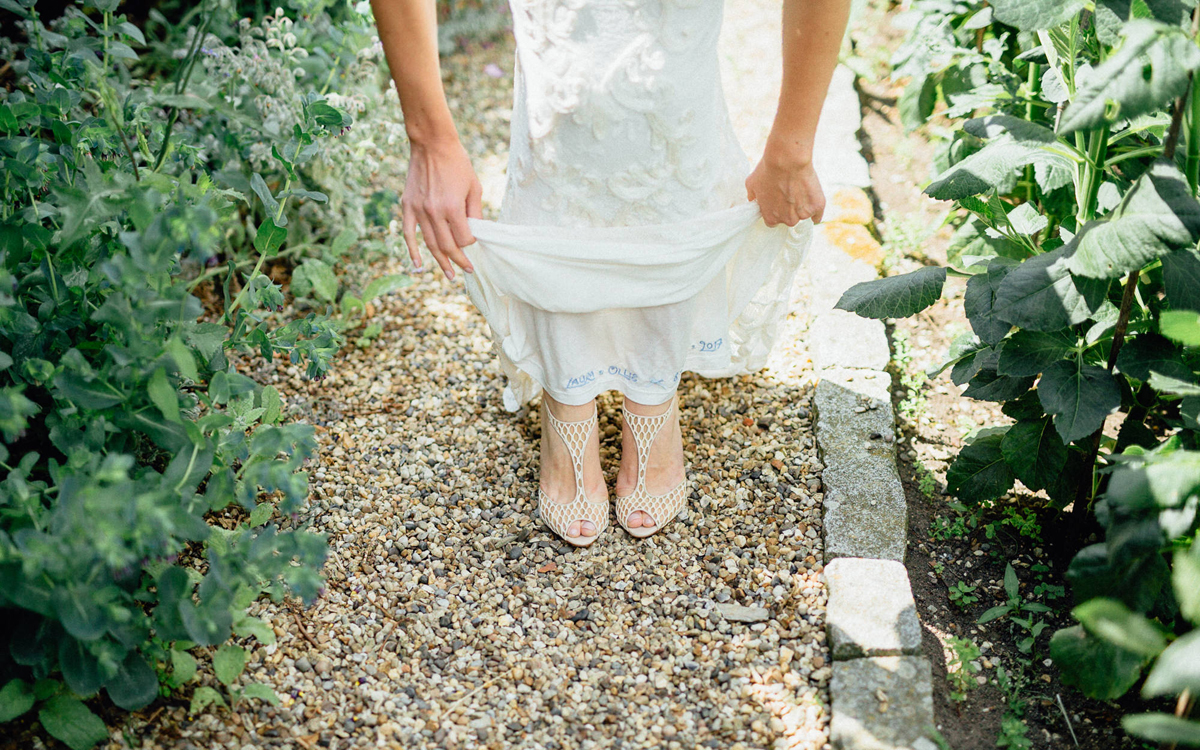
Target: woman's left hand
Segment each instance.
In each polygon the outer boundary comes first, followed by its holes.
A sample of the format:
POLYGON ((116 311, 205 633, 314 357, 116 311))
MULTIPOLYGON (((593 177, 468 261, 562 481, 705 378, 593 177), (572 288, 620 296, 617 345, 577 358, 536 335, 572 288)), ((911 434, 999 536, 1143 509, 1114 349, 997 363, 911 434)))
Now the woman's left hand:
POLYGON ((811 219, 814 224, 820 222, 825 208, 825 198, 810 157, 786 151, 768 144, 762 159, 745 182, 748 200, 757 200, 766 225, 775 226, 782 223, 790 227, 806 219, 811 219))

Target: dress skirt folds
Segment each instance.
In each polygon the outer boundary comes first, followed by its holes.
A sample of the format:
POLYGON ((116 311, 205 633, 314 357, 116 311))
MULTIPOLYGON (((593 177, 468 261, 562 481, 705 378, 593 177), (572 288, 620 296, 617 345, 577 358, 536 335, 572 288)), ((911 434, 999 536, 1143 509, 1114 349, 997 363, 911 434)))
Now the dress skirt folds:
POLYGON ((786 312, 792 281, 811 241, 812 222, 767 228, 756 203, 747 201, 744 183, 751 166, 732 132, 721 87, 716 49, 722 14, 722 0, 511 0, 517 55, 507 183, 498 221, 468 220, 477 242, 464 249, 476 272, 465 276, 468 293, 485 318, 508 383, 503 396, 506 409, 515 410, 544 390, 561 403, 580 404, 611 388, 642 404, 664 403, 672 397, 684 370, 714 378, 762 369, 786 312))

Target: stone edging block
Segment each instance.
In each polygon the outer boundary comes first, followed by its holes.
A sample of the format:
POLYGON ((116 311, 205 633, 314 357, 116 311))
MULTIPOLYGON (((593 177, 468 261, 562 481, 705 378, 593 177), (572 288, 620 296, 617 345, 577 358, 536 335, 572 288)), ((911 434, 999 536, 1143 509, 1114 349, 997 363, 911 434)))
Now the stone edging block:
POLYGON ((937 747, 926 736, 933 723, 931 667, 926 659, 912 656, 861 658, 833 663, 831 688, 832 712, 830 724, 830 743, 835 750, 920 750, 937 747))
POLYGON ((922 633, 906 569, 902 563, 890 560, 841 557, 832 561, 824 569, 828 595, 826 614, 827 638, 834 661, 863 657, 915 655, 920 654, 922 633))
POLYGON ((937 750, 928 737, 933 722, 931 666, 920 654, 921 630, 904 561, 907 531, 906 499, 896 466, 895 425, 890 396, 891 377, 883 371, 891 357, 883 325, 833 308, 844 291, 855 284, 873 279, 883 251, 868 228, 870 200, 859 188, 870 188, 869 170, 857 138, 862 119, 852 71, 840 65, 829 88, 814 149, 814 165, 827 192, 835 195, 829 222, 815 234, 807 266, 811 283, 810 334, 818 382, 815 396, 816 434, 824 468, 824 577, 829 594, 826 619, 832 662, 830 742, 838 750, 937 750))
POLYGON ((823 512, 825 536, 824 556, 826 561, 839 557, 865 557, 903 561, 906 541, 907 513, 904 491, 896 468, 894 424, 889 391, 890 376, 878 370, 822 370, 814 401, 817 412, 816 434, 825 468, 822 476, 826 491, 823 512))

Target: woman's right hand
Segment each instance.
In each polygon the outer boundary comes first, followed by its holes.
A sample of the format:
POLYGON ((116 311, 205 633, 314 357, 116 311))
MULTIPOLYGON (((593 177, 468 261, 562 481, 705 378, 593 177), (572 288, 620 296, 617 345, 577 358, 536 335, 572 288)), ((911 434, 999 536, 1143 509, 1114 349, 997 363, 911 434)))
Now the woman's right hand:
POLYGON ((481 205, 482 187, 465 150, 457 138, 430 143, 413 143, 405 188, 401 200, 403 236, 415 269, 422 272, 422 262, 416 238, 416 226, 420 226, 425 242, 447 279, 454 279, 455 273, 451 261, 469 273, 474 271, 462 248, 475 242, 466 218, 482 218, 481 205))

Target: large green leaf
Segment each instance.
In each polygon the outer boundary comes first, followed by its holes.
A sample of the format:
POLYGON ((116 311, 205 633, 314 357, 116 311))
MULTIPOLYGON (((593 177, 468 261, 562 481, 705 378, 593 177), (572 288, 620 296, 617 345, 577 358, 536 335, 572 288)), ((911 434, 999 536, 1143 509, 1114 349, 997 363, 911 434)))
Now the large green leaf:
POLYGON ((1151 371, 1177 379, 1190 379, 1193 371, 1184 363, 1181 349, 1165 337, 1152 333, 1143 333, 1126 342, 1118 355, 1117 366, 1122 374, 1144 381, 1150 380, 1151 371))
POLYGON ((1066 580, 1070 583, 1075 601, 1080 602, 1096 597, 1105 596, 1122 600, 1131 610, 1143 612, 1151 609, 1169 580, 1170 568, 1158 550, 1132 558, 1125 555, 1118 557, 1111 555, 1107 544, 1097 543, 1081 549, 1072 560, 1065 575, 1066 580))
POLYGON ((263 204, 268 216, 273 220, 277 215, 279 218, 278 225, 281 227, 286 226, 286 216, 279 211, 279 203, 272 191, 270 190, 261 174, 256 172, 251 175, 250 185, 255 194, 259 197, 263 204))
POLYGON ((937 78, 924 73, 913 76, 902 92, 897 105, 901 122, 907 132, 911 131, 924 123, 932 112, 937 99, 937 78))
POLYGON ((94 694, 103 686, 104 680, 98 661, 82 642, 71 636, 60 637, 58 653, 60 666, 65 681, 72 691, 81 697, 88 697, 94 694))
POLYGON ((1193 541, 1189 551, 1179 550, 1174 553, 1172 572, 1172 583, 1181 614, 1196 626, 1200 628, 1200 541, 1193 541))
POLYGON ((1163 651, 1143 685, 1142 695, 1147 698, 1165 695, 1177 695, 1186 689, 1195 693, 1200 692, 1200 628, 1184 634, 1163 651))
MULTIPOLYGON (((1165 337, 1189 347, 1200 347, 1200 312, 1185 310, 1166 311, 1161 314, 1159 322, 1159 330, 1165 337)), ((1188 379, 1188 376, 1180 376, 1175 379, 1188 379)))
POLYGON ((213 658, 214 671, 219 681, 226 686, 232 685, 242 673, 246 662, 246 653, 243 648, 229 644, 225 644, 220 647, 213 658))
POLYGON ((1121 723, 1122 727, 1128 733, 1150 741, 1166 744, 1192 746, 1200 746, 1200 722, 1164 713, 1145 713, 1123 716, 1121 723))
POLYGON ((856 284, 848 289, 838 301, 836 308, 853 312, 863 317, 879 319, 909 317, 931 306, 940 296, 947 275, 946 268, 929 266, 909 273, 856 284))
POLYGON ((947 249, 947 257, 949 265, 968 269, 983 265, 998 257, 1007 258, 1018 261, 1023 260, 1029 256, 1028 249, 1017 243, 988 229, 977 217, 973 217, 960 226, 951 239, 950 245, 947 249))
POLYGON ((78 699, 61 694, 50 698, 39 711, 38 717, 42 725, 50 735, 61 741, 73 750, 88 750, 108 737, 107 729, 101 719, 93 713, 78 699))
POLYGON ((1068 268, 1074 273, 1095 278, 1110 279, 1138 269, 1178 248, 1194 245, 1200 237, 1200 204, 1192 195, 1186 179, 1173 165, 1159 160, 1143 174, 1126 194, 1115 210, 1105 219, 1090 222, 1067 244, 1073 251, 1067 261, 1068 268))
POLYGON ((962 396, 978 400, 998 402, 1003 402, 1015 399, 1031 389, 1034 383, 1034 377, 1011 377, 998 374, 993 368, 982 368, 969 380, 967 388, 963 391, 962 396))
POLYGON ((973 334, 963 333, 956 337, 952 342, 944 360, 938 364, 929 367, 926 371, 927 378, 931 379, 935 378, 948 368, 955 366, 967 358, 973 358, 979 351, 987 348, 973 334))
POLYGON ((362 297, 363 302, 370 302, 377 298, 406 287, 413 283, 413 279, 405 274, 392 274, 379 277, 368 283, 363 292, 362 297))
POLYGON ((996 258, 989 262, 986 272, 973 276, 968 282, 964 295, 964 310, 976 335, 986 344, 993 346, 1000 342, 1011 329, 1011 325, 993 314, 997 290, 1005 277, 1017 264, 1006 258, 996 258))
POLYGON ((168 421, 177 423, 181 422, 177 393, 173 385, 171 385, 163 368, 157 368, 147 384, 147 391, 150 399, 168 421))
POLYGON ((1056 631, 1050 642, 1050 654, 1059 670, 1063 682, 1076 687, 1088 697, 1108 700, 1117 698, 1125 694, 1139 679, 1145 659, 1138 654, 1120 648, 1091 634, 1081 624, 1056 631))
POLYGON ((1186 248, 1169 253, 1162 257, 1163 278, 1167 300, 1173 308, 1200 311, 1200 256, 1194 248, 1186 248))
POLYGON ((333 302, 337 296, 338 282, 332 268, 321 260, 313 258, 307 260, 294 270, 292 278, 292 291, 295 296, 305 296, 312 293, 328 302, 333 302))
POLYGON ((1002 453, 1013 473, 1028 487, 1035 490, 1043 489, 1054 483, 1066 465, 1068 449, 1054 431, 1052 420, 1047 417, 1035 420, 1018 422, 1010 427, 1002 442, 1002 453))
POLYGON ((248 683, 242 691, 242 698, 257 698, 271 705, 276 706, 280 705, 280 698, 271 688, 261 683, 248 683))
POLYGON ((1069 252, 1063 247, 1024 261, 1005 276, 997 290, 992 312, 995 316, 1022 329, 1041 331, 1055 331, 1084 322, 1102 306, 1109 285, 1108 281, 1071 276, 1068 266, 1069 252))
POLYGON ((27 682, 19 679, 12 679, 0 689, 0 725, 24 714, 32 708, 35 702, 35 698, 27 682))
POLYGON ((1189 73, 1200 66, 1200 51, 1180 27, 1149 20, 1132 20, 1123 27, 1124 43, 1110 57, 1094 69, 1078 89, 1060 118, 1058 132, 1063 135, 1151 112, 1184 93, 1189 81, 1189 73))
POLYGON ((1120 391, 1115 377, 1104 368, 1083 364, 1076 358, 1062 360, 1045 369, 1038 384, 1039 399, 1046 413, 1053 416, 1055 427, 1065 444, 1090 435, 1101 427, 1107 415, 1119 407, 1121 403, 1120 391))
POLYGON ((1127 22, 1134 19, 1150 17, 1170 24, 1181 25, 1190 19, 1191 9, 1195 4, 1194 0, 1097 0, 1094 12, 1094 20, 1098 36, 1105 45, 1114 46, 1119 43, 1121 27, 1127 22))
POLYGON ((1081 0, 1065 0, 1058 2, 1051 0, 992 0, 990 4, 993 8, 995 18, 999 21, 1023 31, 1036 31, 1054 28, 1068 20, 1086 4, 1081 0))
POLYGON ((995 433, 980 438, 963 448, 948 469, 946 477, 947 489, 961 499, 974 503, 981 503, 1001 496, 1013 486, 1014 476, 1004 458, 1002 450, 1003 433, 995 433))
POLYGON ((983 139, 991 139, 1003 136, 1008 136, 1017 141, 1027 141, 1046 144, 1057 142, 1057 137, 1053 130, 1040 124, 1014 116, 1001 114, 984 116, 966 121, 963 125, 964 131, 983 139))
POLYGON ((1112 598, 1099 597, 1090 600, 1074 608, 1071 613, 1090 633, 1124 650, 1139 654, 1148 659, 1156 657, 1166 646, 1166 641, 1160 629, 1151 621, 1142 615, 1131 611, 1121 602, 1112 598))
POLYGON ((117 673, 105 683, 105 688, 112 702, 120 707, 131 711, 140 709, 148 705, 157 697, 158 681, 155 671, 139 653, 131 651, 126 657, 117 673))
POLYGON ((269 256, 274 254, 282 245, 287 237, 287 230, 281 226, 277 226, 269 215, 262 221, 257 230, 254 242, 255 249, 261 254, 269 256))
POLYGON ((1047 144, 1003 138, 989 143, 981 150, 967 157, 940 174, 925 190, 929 196, 942 200, 958 200, 983 193, 1006 184, 1017 170, 1033 164, 1069 169, 1074 164, 1064 148, 1056 144, 1047 144))
POLYGON ((87 641, 95 640, 105 633, 107 622, 104 610, 97 601, 96 590, 81 581, 68 587, 59 587, 55 589, 53 597, 55 611, 64 629, 74 637, 87 641))
POLYGON ((1039 374, 1052 364, 1062 359, 1072 352, 1077 344, 1077 337, 1068 330, 1048 332, 1021 330, 1015 332, 1006 340, 999 357, 997 370, 1001 375, 1018 376, 1031 376, 1039 374))
POLYGON ((97 410, 112 407, 124 401, 128 396, 118 388, 99 377, 87 378, 78 374, 64 371, 57 374, 54 379, 56 398, 69 400, 81 408, 97 410))

